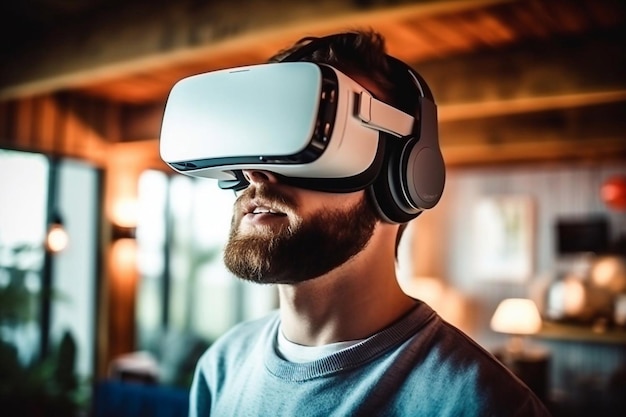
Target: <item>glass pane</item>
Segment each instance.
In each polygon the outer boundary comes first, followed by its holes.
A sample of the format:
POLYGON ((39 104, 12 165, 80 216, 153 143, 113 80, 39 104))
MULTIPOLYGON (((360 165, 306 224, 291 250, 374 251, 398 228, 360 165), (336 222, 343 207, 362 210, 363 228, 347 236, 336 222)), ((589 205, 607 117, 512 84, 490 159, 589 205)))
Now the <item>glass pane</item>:
POLYGON ((161 329, 164 300, 162 291, 165 269, 164 259, 166 236, 166 226, 165 222, 168 179, 165 174, 157 171, 145 171, 140 177, 138 187, 138 210, 139 214, 136 233, 137 241, 139 282, 137 292, 136 317, 138 349, 150 349, 154 347, 161 329))
POLYGON ((55 294, 51 308, 51 332, 50 339, 54 347, 58 346, 65 332, 69 332, 76 343, 76 369, 79 375, 89 376, 93 374, 95 343, 96 310, 95 305, 98 244, 99 210, 100 201, 99 174, 95 168, 85 163, 66 159, 59 166, 57 189, 57 208, 62 217, 69 239, 68 247, 53 256, 53 274, 52 278, 55 294))
POLYGON ((193 217, 194 228, 192 238, 194 242, 196 259, 198 264, 197 273, 191 285, 193 289, 191 296, 191 328, 208 340, 213 340, 223 333, 240 319, 240 295, 238 283, 226 269, 222 261, 222 251, 228 237, 233 203, 235 199, 234 193, 220 189, 214 181, 200 180, 195 182, 195 193, 193 217))
POLYGON ((39 296, 41 285, 41 270, 43 265, 44 251, 43 247, 47 202, 48 160, 43 155, 5 150, 0 151, 0 339, 14 345, 17 349, 21 361, 25 363, 33 359, 38 353, 40 331, 38 322, 39 314, 39 296))
POLYGON ((169 304, 170 310, 169 323, 172 328, 179 330, 189 330, 189 308, 187 300, 190 291, 189 282, 194 280, 197 274, 198 263, 192 238, 192 231, 193 225, 192 218, 193 200, 194 196, 193 189, 193 182, 190 178, 181 176, 172 177, 169 200, 171 209, 170 214, 171 229, 170 244, 170 283, 169 304))

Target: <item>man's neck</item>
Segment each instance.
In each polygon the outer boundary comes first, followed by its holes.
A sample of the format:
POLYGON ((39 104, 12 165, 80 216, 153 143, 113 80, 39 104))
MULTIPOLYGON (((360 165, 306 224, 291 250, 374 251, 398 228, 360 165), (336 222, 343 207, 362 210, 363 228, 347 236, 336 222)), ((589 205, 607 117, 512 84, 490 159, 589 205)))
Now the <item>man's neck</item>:
POLYGON ((287 339, 295 343, 311 346, 366 338, 385 328, 405 314, 415 305, 414 300, 405 294, 398 284, 395 273, 395 259, 392 246, 384 245, 375 237, 364 251, 340 267, 321 277, 294 285, 280 285, 279 289, 282 329, 287 339))

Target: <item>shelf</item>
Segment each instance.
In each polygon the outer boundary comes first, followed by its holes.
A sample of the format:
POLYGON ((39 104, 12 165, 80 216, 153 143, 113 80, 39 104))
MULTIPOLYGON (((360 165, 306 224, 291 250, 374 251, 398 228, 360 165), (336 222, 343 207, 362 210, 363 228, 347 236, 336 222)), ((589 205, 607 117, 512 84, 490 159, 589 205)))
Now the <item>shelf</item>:
POLYGON ((618 329, 594 330, 591 326, 548 322, 544 322, 542 330, 533 337, 541 339, 545 339, 582 342, 611 344, 626 345, 626 329, 618 329))

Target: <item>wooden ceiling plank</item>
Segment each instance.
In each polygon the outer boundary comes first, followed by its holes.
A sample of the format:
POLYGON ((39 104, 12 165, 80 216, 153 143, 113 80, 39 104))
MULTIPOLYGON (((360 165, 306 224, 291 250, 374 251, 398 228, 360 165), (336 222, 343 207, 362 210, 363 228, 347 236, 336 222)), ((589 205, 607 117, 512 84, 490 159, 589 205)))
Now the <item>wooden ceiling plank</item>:
POLYGON ((468 25, 468 31, 470 31, 486 45, 493 47, 501 46, 515 41, 517 36, 513 28, 502 20, 492 13, 476 13, 477 19, 472 25, 468 25))
POLYGON ((504 9, 500 11, 503 20, 509 22, 509 24, 517 34, 518 40, 520 39, 547 38, 553 31, 553 27, 546 20, 542 11, 538 12, 532 8, 528 7, 517 7, 519 8, 504 9))
MULTIPOLYGON (((8 99, 26 95, 39 94, 60 89, 79 88, 124 77, 139 71, 179 65, 195 61, 198 57, 228 55, 234 51, 253 50, 271 42, 290 43, 305 33, 321 35, 350 27, 365 26, 375 26, 377 22, 388 22, 411 16, 430 16, 491 5, 512 0, 458 0, 372 8, 366 12, 350 0, 339 2, 324 1, 324 5, 336 5, 323 9, 337 11, 313 20, 297 14, 298 7, 319 7, 303 0, 289 3, 289 9, 284 4, 281 13, 265 13, 257 24, 250 16, 229 32, 208 31, 208 43, 198 44, 182 35, 192 30, 186 25, 194 24, 182 13, 165 22, 167 16, 155 17, 149 13, 143 21, 131 20, 132 25, 123 26, 129 19, 118 19, 100 27, 89 27, 91 33, 72 36, 71 27, 63 34, 68 42, 57 39, 49 39, 50 45, 24 50, 22 55, 12 57, 11 64, 0 69, 0 99, 8 99), (291 21, 297 15, 301 17, 291 21)), ((231 14, 241 20, 241 11, 229 5, 231 14)), ((249 10, 253 17, 255 10, 249 10)))
POLYGON ((504 116, 525 113, 547 111, 611 103, 626 102, 626 89, 617 91, 604 91, 541 97, 532 97, 459 104, 445 105, 439 106, 438 118, 440 122, 446 122, 504 116))
POLYGON ((474 44, 476 44, 477 38, 472 31, 467 30, 472 26, 466 23, 465 18, 457 16, 447 16, 437 19, 432 19, 427 22, 426 28, 430 29, 430 33, 435 37, 444 41, 443 44, 447 44, 451 50, 460 51, 464 51, 471 50, 474 44))
POLYGON ((385 37, 388 51, 388 53, 396 57, 401 60, 410 62, 431 56, 435 56, 438 52, 437 46, 435 42, 428 42, 423 34, 421 24, 417 29, 415 25, 402 22, 401 24, 395 25, 391 28, 380 26, 378 28, 385 37))
POLYGON ((571 142, 564 140, 545 141, 522 143, 482 144, 442 146, 442 151, 447 168, 472 165, 498 164, 515 162, 521 163, 545 161, 584 160, 624 160, 626 156, 626 142, 622 140, 613 138, 598 138, 593 141, 593 146, 572 146, 571 142))
POLYGON ((571 1, 561 4, 562 2, 557 1, 552 3, 546 3, 547 7, 551 10, 551 15, 559 22, 558 25, 564 34, 580 32, 589 29, 589 17, 585 15, 584 10, 580 7, 580 3, 571 1))
POLYGON ((585 15, 591 18, 594 24, 603 27, 612 27, 623 24, 624 18, 626 14, 626 6, 623 0, 602 0, 604 1, 586 2, 584 3, 585 15))

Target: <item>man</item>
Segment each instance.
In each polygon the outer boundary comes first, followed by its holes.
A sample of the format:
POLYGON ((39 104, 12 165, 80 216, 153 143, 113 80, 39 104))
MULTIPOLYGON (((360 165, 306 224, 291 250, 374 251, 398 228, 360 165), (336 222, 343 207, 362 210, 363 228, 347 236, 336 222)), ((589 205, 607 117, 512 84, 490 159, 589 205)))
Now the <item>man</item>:
MULTIPOLYGON (((294 185, 286 177, 264 169, 242 169, 243 176, 249 185, 240 194, 235 204, 230 237, 224 253, 225 264, 237 276, 257 283, 278 284, 280 310, 262 319, 237 325, 215 343, 199 361, 191 391, 190 416, 547 416, 548 412, 533 393, 490 355, 460 331, 444 321, 425 304, 408 296, 400 289, 395 275, 397 239, 405 221, 379 207, 381 203, 372 187, 344 192, 327 192, 294 185)), ((323 41, 306 39, 274 57, 271 61, 296 60, 328 64, 346 74, 377 98, 411 114, 415 113, 414 87, 400 85, 397 63, 385 53, 384 39, 375 32, 351 32, 330 37, 323 41)))

